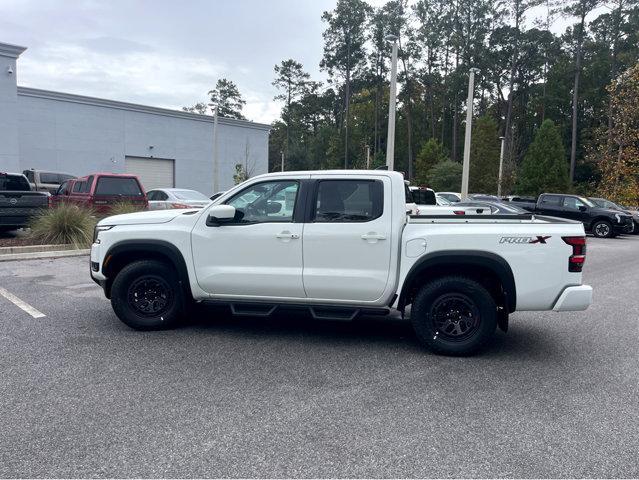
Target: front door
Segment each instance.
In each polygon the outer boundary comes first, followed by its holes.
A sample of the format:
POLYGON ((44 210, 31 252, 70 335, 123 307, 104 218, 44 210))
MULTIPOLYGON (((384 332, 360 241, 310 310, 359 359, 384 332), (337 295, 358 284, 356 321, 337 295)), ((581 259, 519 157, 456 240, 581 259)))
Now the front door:
POLYGON ((356 302, 378 300, 384 292, 389 279, 391 252, 391 237, 392 215, 390 203, 384 206, 385 190, 390 199, 390 178, 375 180, 363 178, 335 179, 327 176, 318 178, 315 184, 315 193, 312 197, 310 217, 304 229, 304 287, 309 298, 351 301, 356 302))
POLYGON ((302 280, 302 243, 303 223, 295 221, 295 210, 300 200, 300 182, 296 180, 281 179, 264 181, 249 185, 223 203, 234 206, 237 210, 234 222, 215 226, 206 226, 206 212, 199 220, 192 234, 192 243, 194 263, 197 280, 201 288, 210 294, 218 296, 235 296, 295 298, 305 298, 302 280))

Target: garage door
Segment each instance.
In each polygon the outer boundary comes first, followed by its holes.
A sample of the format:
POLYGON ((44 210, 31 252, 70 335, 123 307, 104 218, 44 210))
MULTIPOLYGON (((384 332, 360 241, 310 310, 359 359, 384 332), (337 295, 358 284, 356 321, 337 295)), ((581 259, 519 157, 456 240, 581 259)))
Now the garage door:
POLYGON ((125 157, 126 173, 137 175, 140 179, 146 191, 156 188, 170 188, 175 186, 174 177, 174 160, 170 159, 142 158, 136 157, 125 157))

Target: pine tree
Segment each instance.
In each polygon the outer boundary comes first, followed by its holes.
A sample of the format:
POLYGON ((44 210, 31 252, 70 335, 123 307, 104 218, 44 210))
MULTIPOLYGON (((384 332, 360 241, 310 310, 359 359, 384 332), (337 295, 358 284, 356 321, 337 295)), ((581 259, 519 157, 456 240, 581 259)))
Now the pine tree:
POLYGON ((424 142, 417 156, 416 165, 415 180, 418 185, 426 186, 428 184, 429 174, 430 171, 436 164, 449 160, 442 144, 435 139, 432 138, 424 142))
POLYGON ((497 190, 499 164, 500 146, 498 135, 498 127, 496 121, 491 117, 485 116, 477 119, 473 125, 473 131, 470 155, 470 160, 469 189, 471 193, 479 193, 494 194, 497 190))
POLYGON ((242 97, 236 84, 230 80, 223 78, 218 80, 214 89, 209 91, 210 101, 209 105, 213 111, 216 106, 218 107, 218 114, 223 117, 239 119, 245 119, 241 111, 247 102, 242 97))
POLYGON ((519 194, 536 195, 545 192, 567 192, 570 186, 568 165, 566 161, 566 154, 557 128, 551 120, 545 120, 537 131, 533 141, 529 147, 522 163, 516 189, 519 194))

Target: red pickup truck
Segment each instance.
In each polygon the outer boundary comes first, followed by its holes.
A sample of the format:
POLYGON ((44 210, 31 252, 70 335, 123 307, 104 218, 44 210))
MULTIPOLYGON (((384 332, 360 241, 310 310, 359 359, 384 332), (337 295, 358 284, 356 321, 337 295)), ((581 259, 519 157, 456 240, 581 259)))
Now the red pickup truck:
POLYGON ((148 200, 144 189, 137 176, 125 174, 101 173, 96 173, 83 177, 69 180, 61 184, 55 195, 55 203, 70 203, 92 209, 100 213, 108 213, 112 206, 117 203, 128 203, 139 206, 145 210, 148 206, 148 200))

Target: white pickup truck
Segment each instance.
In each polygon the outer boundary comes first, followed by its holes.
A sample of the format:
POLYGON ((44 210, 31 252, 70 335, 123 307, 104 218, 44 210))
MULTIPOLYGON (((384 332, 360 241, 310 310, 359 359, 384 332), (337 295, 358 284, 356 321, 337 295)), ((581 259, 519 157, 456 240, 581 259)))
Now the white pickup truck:
POLYGON ((415 216, 406 215, 405 186, 401 173, 384 171, 313 171, 269 174, 254 177, 230 190, 202 210, 168 210, 112 216, 98 223, 91 251, 91 276, 103 289, 119 319, 134 329, 157 329, 177 325, 192 302, 226 303, 234 314, 267 316, 279 308, 305 308, 317 319, 351 320, 358 315, 388 314, 393 307, 403 312, 410 305, 410 318, 419 339, 434 351, 458 356, 475 352, 489 340, 498 326, 506 331, 510 312, 525 310, 585 310, 592 301, 592 288, 582 284, 582 267, 585 260, 585 236, 582 223, 533 215, 415 216))

